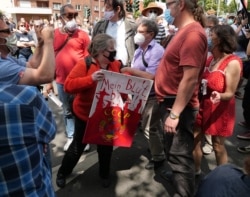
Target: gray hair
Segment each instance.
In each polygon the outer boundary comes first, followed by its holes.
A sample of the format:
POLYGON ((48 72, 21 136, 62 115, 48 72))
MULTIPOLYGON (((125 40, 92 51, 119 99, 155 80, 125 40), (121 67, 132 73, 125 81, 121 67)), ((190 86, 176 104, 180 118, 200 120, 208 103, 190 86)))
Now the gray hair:
POLYGON ((88 49, 89 54, 93 57, 97 57, 100 52, 106 50, 112 42, 113 43, 115 44, 115 40, 112 38, 114 37, 112 37, 107 34, 97 34, 92 40, 92 41, 89 46, 88 49))
POLYGON ((65 8, 67 8, 74 9, 73 5, 69 4, 65 4, 67 5, 63 5, 60 9, 60 14, 61 16, 65 14, 65 8))
POLYGON ((140 23, 138 24, 143 26, 146 27, 147 27, 147 31, 153 32, 154 34, 154 39, 155 37, 158 33, 159 30, 158 27, 157 23, 153 20, 149 19, 142 19, 140 23))

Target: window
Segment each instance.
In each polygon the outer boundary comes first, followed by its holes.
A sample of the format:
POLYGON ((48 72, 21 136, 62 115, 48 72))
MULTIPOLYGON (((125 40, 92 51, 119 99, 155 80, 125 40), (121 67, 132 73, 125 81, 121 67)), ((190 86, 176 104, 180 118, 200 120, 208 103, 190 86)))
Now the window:
POLYGON ((29 8, 31 7, 31 2, 28 0, 20 0, 20 7, 24 7, 29 8))
POLYGON ((48 8, 49 6, 49 2, 41 1, 37 1, 37 7, 42 8, 48 8))
POLYGON ((81 10, 81 5, 75 5, 75 9, 79 11, 81 10))
POLYGON ((53 3, 53 9, 56 10, 60 10, 61 6, 61 4, 59 3, 53 3))
POLYGON ((67 0, 66 3, 67 4, 71 4, 71 0, 67 0))

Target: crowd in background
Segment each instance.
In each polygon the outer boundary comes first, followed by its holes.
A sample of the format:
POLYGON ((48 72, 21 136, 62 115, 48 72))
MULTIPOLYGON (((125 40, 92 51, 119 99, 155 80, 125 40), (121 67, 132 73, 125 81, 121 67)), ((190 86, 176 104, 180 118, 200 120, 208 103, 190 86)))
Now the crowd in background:
MULTIPOLYGON (((36 57, 41 64, 45 62, 37 54, 41 49, 45 51, 46 40, 48 37, 38 34, 38 28, 43 29, 50 28, 53 33, 53 50, 49 48, 51 53, 55 53, 53 71, 54 79, 41 79, 41 83, 25 81, 17 82, 23 72, 21 68, 14 84, 41 85, 43 96, 47 99, 47 94, 54 92, 63 103, 63 114, 65 121, 65 130, 67 141, 64 147, 65 155, 56 177, 56 183, 60 188, 65 187, 67 178, 77 163, 83 151, 89 151, 89 145, 81 143, 86 125, 93 95, 97 81, 104 79, 100 69, 105 69, 117 72, 128 73, 134 76, 155 80, 155 84, 150 93, 141 122, 140 127, 148 141, 151 158, 145 168, 149 170, 155 169, 164 165, 166 159, 173 171, 162 171, 163 178, 174 183, 176 191, 175 196, 194 196, 194 181, 196 176, 200 176, 202 172, 201 165, 202 154, 215 154, 218 174, 212 173, 205 177, 198 191, 197 196, 204 196, 211 184, 211 180, 215 183, 223 180, 216 180, 219 173, 232 173, 236 176, 246 176, 242 184, 246 184, 249 192, 249 160, 246 161, 247 174, 234 172, 238 170, 233 166, 228 166, 227 152, 224 143, 226 138, 232 135, 235 122, 235 98, 242 99, 243 114, 244 120, 238 123, 250 130, 249 76, 250 72, 250 29, 248 25, 248 19, 243 11, 228 15, 225 19, 211 15, 205 16, 198 5, 190 3, 188 8, 182 9, 178 15, 173 10, 181 5, 177 1, 167 2, 165 11, 154 3, 150 3, 142 12, 141 16, 136 19, 125 13, 123 0, 104 0, 105 11, 103 19, 90 23, 81 21, 73 6, 68 4, 61 7, 59 19, 55 21, 44 19, 27 21, 23 17, 18 21, 14 22, 12 17, 1 16, 10 29, 9 35, 16 35, 16 50, 10 55, 18 60, 16 64, 29 67, 36 57), (188 50, 191 43, 198 48, 188 50), (171 72, 174 76, 168 76, 171 80, 167 80, 167 72, 171 72), (88 67, 86 57, 90 57, 90 68, 88 67), (244 93, 239 89, 246 83, 244 93), (191 13, 188 9, 194 8, 197 12, 191 13), (82 76, 79 70, 85 70, 82 76), (66 62, 65 55, 69 57, 66 62), (200 91, 200 81, 202 85, 200 91)), ((103 187, 109 187, 111 182, 110 169, 113 146, 98 145, 99 174, 103 187)), ((238 147, 238 151, 242 153, 250 153, 250 145, 245 147, 238 147)), ((250 131, 239 135, 238 138, 250 140, 250 131)), ((47 162, 51 162, 49 156, 46 154, 47 162)), ((49 140, 45 140, 45 144, 49 145, 49 140)), ((29 94, 33 91, 24 89, 29 94)), ((239 184, 238 189, 245 186, 239 184)), ((38 65, 32 67, 38 68, 38 65)))

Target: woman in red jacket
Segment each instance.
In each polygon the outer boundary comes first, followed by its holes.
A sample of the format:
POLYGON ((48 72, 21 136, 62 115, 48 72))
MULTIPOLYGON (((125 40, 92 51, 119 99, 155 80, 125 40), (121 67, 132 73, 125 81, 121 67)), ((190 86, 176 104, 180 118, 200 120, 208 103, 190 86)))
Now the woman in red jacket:
MULTIPOLYGON (((115 46, 115 40, 110 36, 106 34, 100 34, 95 36, 90 45, 88 51, 91 57, 91 63, 86 63, 89 61, 83 60, 79 61, 71 71, 66 80, 64 85, 65 91, 76 96, 73 102, 73 111, 75 115, 75 131, 74 135, 73 140, 62 161, 61 167, 59 168, 56 181, 58 187, 64 187, 66 182, 66 177, 71 174, 73 169, 77 163, 86 145, 87 144, 82 144, 82 140, 86 126, 94 95, 96 87, 98 81, 103 79, 104 76, 101 70, 103 69, 108 70, 115 72, 120 72, 121 65, 120 61, 114 59, 116 55, 115 46)), ((110 164, 113 148, 113 146, 97 145, 97 149, 99 162, 99 176, 101 177, 103 186, 107 188, 110 184, 109 174, 110 168, 110 164)))

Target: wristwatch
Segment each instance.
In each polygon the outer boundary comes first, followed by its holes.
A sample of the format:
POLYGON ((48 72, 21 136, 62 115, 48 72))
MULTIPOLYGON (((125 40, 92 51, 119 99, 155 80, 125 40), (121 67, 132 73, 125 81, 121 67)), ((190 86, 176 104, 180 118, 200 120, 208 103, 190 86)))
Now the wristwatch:
POLYGON ((169 117, 174 120, 179 119, 179 116, 174 114, 173 112, 170 112, 169 117))

